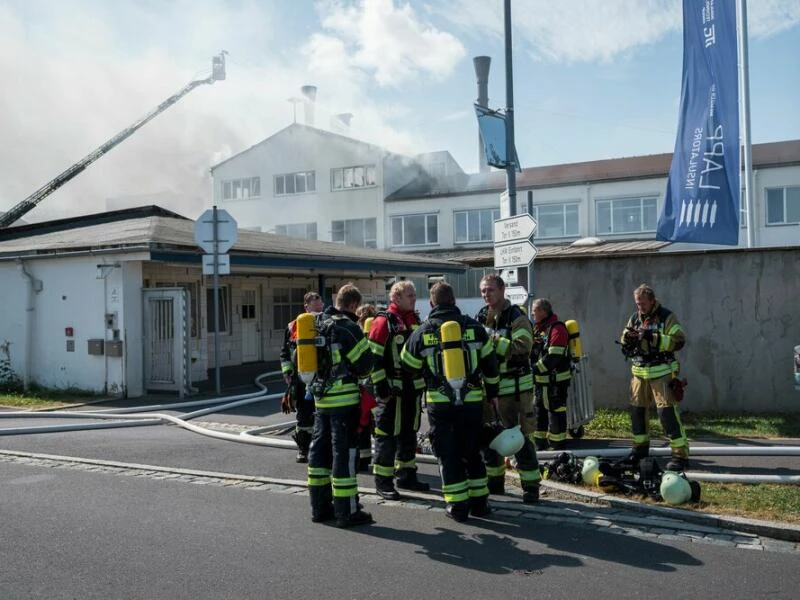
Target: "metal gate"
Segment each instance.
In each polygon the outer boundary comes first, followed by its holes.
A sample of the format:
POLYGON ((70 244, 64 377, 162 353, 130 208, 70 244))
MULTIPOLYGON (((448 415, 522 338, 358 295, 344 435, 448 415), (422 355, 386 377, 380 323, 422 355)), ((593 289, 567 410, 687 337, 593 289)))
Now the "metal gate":
POLYGON ((189 344, 190 340, 187 292, 181 288, 143 289, 144 341, 144 389, 149 390, 163 390, 178 391, 181 398, 190 390, 191 381, 190 376, 189 344))

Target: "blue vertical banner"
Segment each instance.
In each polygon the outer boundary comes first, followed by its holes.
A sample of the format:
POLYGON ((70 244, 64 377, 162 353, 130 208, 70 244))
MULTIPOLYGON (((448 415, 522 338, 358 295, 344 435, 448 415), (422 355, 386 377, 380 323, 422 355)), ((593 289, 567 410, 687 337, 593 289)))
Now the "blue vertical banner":
POLYGON ((730 245, 738 245, 740 209, 740 163, 736 10, 736 0, 683 0, 684 47, 682 85, 678 132, 667 184, 665 203, 657 225, 657 239, 678 242, 730 245))

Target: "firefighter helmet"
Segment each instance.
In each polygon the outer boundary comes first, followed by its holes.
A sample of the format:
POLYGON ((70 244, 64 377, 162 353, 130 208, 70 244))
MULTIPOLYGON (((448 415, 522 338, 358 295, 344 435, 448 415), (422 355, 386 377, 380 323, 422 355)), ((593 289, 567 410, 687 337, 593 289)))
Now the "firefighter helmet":
POLYGON ((502 456, 509 457, 514 455, 521 450, 525 442, 524 436, 519 425, 503 430, 500 434, 495 437, 489 445, 489 448, 493 450, 502 456))
POLYGON ((597 458, 593 456, 588 456, 583 460, 582 473, 582 478, 584 483, 588 485, 596 485, 600 473, 599 468, 599 462, 597 458))
POLYGON ((665 472, 661 479, 660 492, 665 502, 669 504, 678 505, 689 501, 692 496, 692 489, 687 479, 676 473, 672 472, 665 472))

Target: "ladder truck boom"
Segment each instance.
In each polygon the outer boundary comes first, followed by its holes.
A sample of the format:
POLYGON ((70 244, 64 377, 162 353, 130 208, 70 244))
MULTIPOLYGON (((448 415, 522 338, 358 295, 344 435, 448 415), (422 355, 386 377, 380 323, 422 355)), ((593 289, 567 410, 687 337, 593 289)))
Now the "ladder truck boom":
POLYGON ((33 193, 6 212, 0 215, 0 229, 8 227, 38 205, 41 201, 80 173, 98 159, 127 138, 159 114, 177 102, 184 96, 197 87, 204 84, 212 84, 225 79, 225 50, 212 58, 212 72, 210 76, 204 79, 191 81, 179 91, 165 100, 150 112, 116 135, 33 193))

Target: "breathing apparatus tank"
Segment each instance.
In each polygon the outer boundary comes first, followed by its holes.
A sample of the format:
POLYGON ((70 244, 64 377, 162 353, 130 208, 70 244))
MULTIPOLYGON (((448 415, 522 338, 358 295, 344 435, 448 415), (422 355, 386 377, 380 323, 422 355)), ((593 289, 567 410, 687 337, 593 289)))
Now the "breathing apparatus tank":
POLYGON ((443 323, 440 329, 442 352, 442 364, 445 378, 455 393, 455 405, 459 406, 463 404, 461 396, 461 391, 466 379, 466 368, 464 360, 464 354, 461 342, 461 328, 458 322, 452 321, 448 321, 443 323))
POLYGON ((504 457, 511 457, 520 451, 524 445, 525 439, 519 424, 509 429, 505 429, 495 437, 488 447, 504 457))
POLYGON ((588 485, 597 485, 600 474, 599 466, 599 462, 597 458, 593 456, 587 456, 583 461, 582 471, 581 471, 583 482, 588 485))
POLYGON ((311 313, 303 313, 297 317, 296 321, 297 367, 299 377, 306 385, 310 385, 314 379, 318 368, 318 363, 316 343, 317 333, 315 322, 315 315, 311 313))
POLYGON ((667 471, 663 474, 660 487, 660 493, 666 503, 676 505, 682 504, 690 500, 692 496, 692 490, 689 481, 684 477, 676 473, 667 471))
POLYGON ((565 325, 569 335, 569 347, 573 360, 579 360, 582 356, 582 345, 580 337, 579 324, 574 320, 566 320, 565 325))
POLYGON ((368 335, 370 331, 372 324, 374 320, 374 317, 367 317, 364 322, 363 325, 363 329, 364 333, 368 335))

